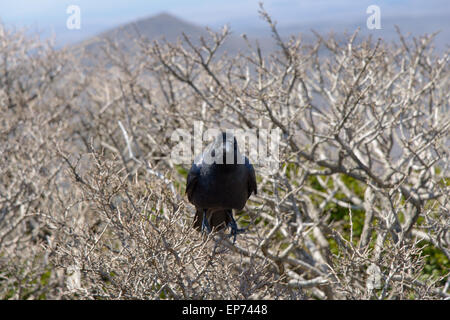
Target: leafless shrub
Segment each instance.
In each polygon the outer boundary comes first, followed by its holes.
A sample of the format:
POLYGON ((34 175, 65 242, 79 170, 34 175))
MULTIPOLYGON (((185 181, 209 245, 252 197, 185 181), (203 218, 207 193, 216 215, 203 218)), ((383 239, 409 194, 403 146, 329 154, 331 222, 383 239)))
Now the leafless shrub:
POLYGON ((269 55, 248 40, 249 52, 230 57, 219 50, 229 33, 227 28, 196 45, 186 35, 175 44, 135 39, 138 50, 132 55, 112 40, 106 40, 101 61, 76 53, 92 63, 85 65, 68 50, 59 50, 0 27, 0 153, 0 296, 4 298, 163 299, 435 299, 448 298, 449 234, 449 178, 448 174, 449 90, 448 54, 435 54, 432 49, 432 35, 410 41, 399 34, 399 45, 357 38, 357 31, 343 44, 332 37, 326 39, 319 35, 313 44, 302 43, 301 38, 282 39, 269 15, 261 8, 261 14, 271 28, 280 51, 269 55), (281 129, 280 171, 270 174, 257 167, 258 195, 252 197, 237 223, 248 224, 249 229, 233 245, 222 231, 205 236, 192 229, 193 208, 184 197, 185 173, 190 167, 175 164, 170 157, 172 132, 180 128, 192 131, 194 121, 201 121, 206 128, 281 129), (430 253, 439 257, 436 274, 427 273, 430 253))

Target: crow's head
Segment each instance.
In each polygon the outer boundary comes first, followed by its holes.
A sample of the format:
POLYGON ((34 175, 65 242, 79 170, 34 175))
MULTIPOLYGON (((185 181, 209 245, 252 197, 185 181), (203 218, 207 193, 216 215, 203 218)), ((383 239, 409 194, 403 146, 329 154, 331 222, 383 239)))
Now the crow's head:
POLYGON ((214 162, 219 165, 232 166, 236 165, 241 163, 243 161, 239 161, 241 157, 238 147, 237 141, 234 135, 228 132, 223 132, 218 135, 214 142, 213 147, 211 151, 211 157, 216 160, 214 162))
POLYGON ((223 158, 223 163, 228 165, 237 163, 238 147, 236 138, 231 134, 227 134, 226 132, 222 132, 222 136, 223 150, 222 154, 223 158))

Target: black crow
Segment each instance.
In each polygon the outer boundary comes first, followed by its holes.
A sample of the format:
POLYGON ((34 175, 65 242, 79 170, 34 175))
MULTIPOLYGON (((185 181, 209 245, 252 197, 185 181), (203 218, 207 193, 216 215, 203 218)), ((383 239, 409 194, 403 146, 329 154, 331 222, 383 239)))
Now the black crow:
POLYGON ((238 148, 236 138, 232 134, 223 132, 209 145, 205 149, 203 153, 196 157, 187 177, 187 181, 186 192, 189 200, 197 209, 194 221, 194 227, 198 230, 211 232, 212 228, 219 230, 229 226, 231 229, 231 234, 236 240, 236 235, 244 230, 238 228, 233 216, 232 209, 241 210, 252 193, 257 193, 257 187, 255 173, 254 169, 247 157, 241 155, 238 148))

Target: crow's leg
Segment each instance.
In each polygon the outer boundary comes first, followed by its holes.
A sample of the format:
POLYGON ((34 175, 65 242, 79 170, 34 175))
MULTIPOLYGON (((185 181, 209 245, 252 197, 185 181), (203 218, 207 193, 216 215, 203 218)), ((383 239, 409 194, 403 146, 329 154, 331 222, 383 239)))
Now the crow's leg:
POLYGON ((230 209, 231 210, 227 210, 227 215, 229 216, 230 220, 229 225, 231 229, 230 236, 233 236, 233 244, 235 243, 237 234, 245 232, 245 229, 239 229, 237 226, 237 224, 233 216, 232 210, 230 209))
POLYGON ((207 219, 206 212, 207 214, 207 209, 204 209, 203 214, 202 225, 201 230, 202 232, 206 230, 207 233, 211 233, 211 228, 207 219))

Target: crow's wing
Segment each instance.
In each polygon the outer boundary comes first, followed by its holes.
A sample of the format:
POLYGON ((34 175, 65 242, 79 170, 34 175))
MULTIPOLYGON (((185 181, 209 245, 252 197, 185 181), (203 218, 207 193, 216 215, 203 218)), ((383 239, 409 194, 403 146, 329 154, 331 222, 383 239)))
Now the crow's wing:
POLYGON ((249 161, 246 157, 246 159, 245 164, 247 169, 248 175, 248 196, 249 198, 252 192, 254 192, 256 195, 257 193, 257 187, 255 171, 253 166, 249 161))
POLYGON ((189 172, 187 177, 186 192, 188 196, 189 201, 192 202, 192 199, 198 179, 200 171, 200 166, 195 163, 194 163, 191 168, 189 172))

